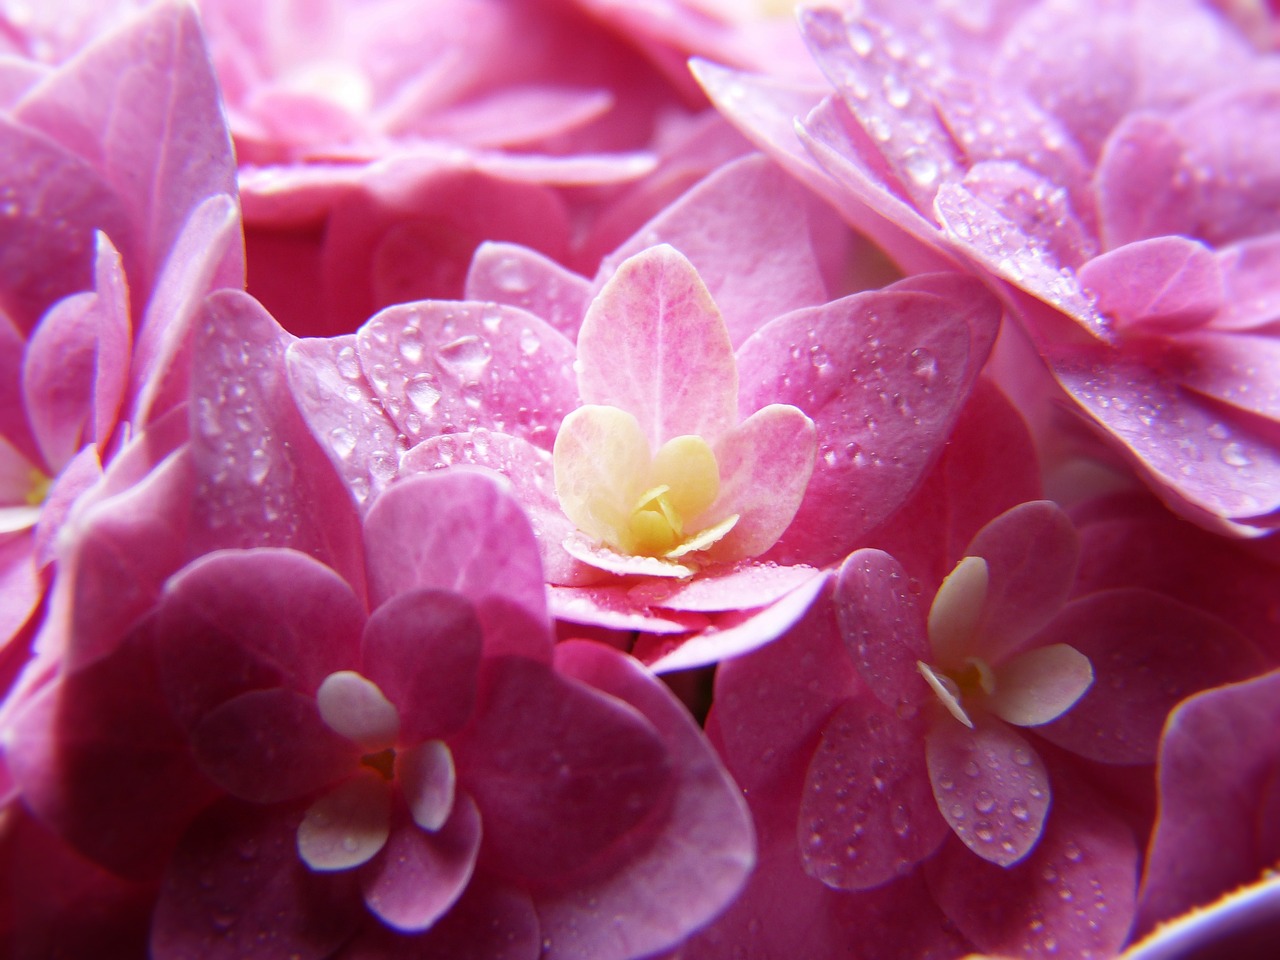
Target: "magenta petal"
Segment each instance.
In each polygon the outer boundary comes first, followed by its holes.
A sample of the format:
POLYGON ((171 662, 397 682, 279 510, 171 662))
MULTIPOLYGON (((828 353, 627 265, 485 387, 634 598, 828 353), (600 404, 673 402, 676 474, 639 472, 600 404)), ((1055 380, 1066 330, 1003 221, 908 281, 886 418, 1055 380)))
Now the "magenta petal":
POLYGON ((1022 860, 1040 839, 1050 804, 1050 786, 1044 763, 1029 742, 1004 723, 991 719, 979 719, 972 730, 944 715, 938 717, 926 738, 926 754, 936 805, 959 838, 979 857, 1005 868, 1022 860))
POLYGON ((540 895, 536 901, 545 937, 552 942, 544 955, 550 960, 590 957, 594 960, 619 960, 669 949, 711 920, 732 901, 742 887, 756 859, 749 813, 742 797, 684 707, 667 690, 633 660, 612 649, 589 642, 570 641, 557 646, 556 665, 562 673, 595 688, 597 695, 629 704, 646 719, 663 743, 673 787, 671 804, 653 809, 659 820, 649 825, 654 842, 646 842, 648 831, 633 833, 626 840, 634 842, 618 869, 569 891, 540 895))
POLYGON ((362 643, 362 671, 399 710, 401 743, 411 743, 445 736, 465 724, 474 704, 476 679, 483 641, 480 625, 470 604, 459 595, 425 588, 398 594, 374 610, 368 622, 362 643))
POLYGON ((1204 906, 1223 894, 1266 873, 1280 855, 1280 762, 1274 737, 1260 734, 1280 729, 1280 673, 1273 672, 1247 682, 1206 691, 1185 701, 1170 716, 1160 751, 1158 771, 1160 794, 1158 817, 1148 853, 1140 902, 1139 931, 1146 931, 1193 908, 1204 906))
POLYGON ((1035 501, 1014 507, 987 523, 975 536, 963 553, 967 556, 981 557, 987 562, 989 582, 986 604, 976 634, 978 641, 971 653, 996 664, 1026 642, 1060 610, 1073 586, 1079 559, 1079 538, 1068 516, 1052 501, 1035 501))
POLYGON ((951 840, 925 870, 938 904, 952 921, 984 952, 1004 956, 1112 957, 1127 940, 1132 923, 1139 852, 1130 827, 1116 815, 1114 805, 1092 791, 1082 771, 1061 763, 1052 765, 1054 783, 1053 812, 1035 849, 1023 861, 1008 867, 976 860, 968 850, 951 840))
POLYGON ((212 808, 192 824, 171 861, 159 893, 151 929, 151 955, 158 960, 271 960, 282 955, 308 960, 328 959, 354 931, 362 914, 353 874, 319 874, 308 869, 297 856, 296 831, 301 812, 269 810, 232 801, 225 801, 212 808))
POLYGON ((158 657, 166 690, 179 720, 189 726, 217 705, 246 690, 283 686, 312 697, 330 672, 358 667, 359 638, 364 626, 364 612, 349 587, 328 568, 293 550, 219 552, 200 559, 169 581, 159 610, 158 657))
POLYGON ((910 595, 906 571, 893 557, 881 551, 865 549, 851 554, 840 567, 835 589, 835 607, 840 628, 849 656, 877 699, 888 708, 917 708, 932 698, 918 671, 917 662, 931 660, 924 614, 918 602, 910 595))
POLYGON ((332 783, 358 767, 360 747, 331 730, 322 720, 313 698, 280 688, 245 692, 207 713, 191 733, 191 748, 203 772, 230 794, 257 803, 272 803, 301 797, 332 783))
POLYGON ((427 930, 457 901, 471 878, 482 839, 482 826, 479 814, 469 797, 460 795, 450 818, 438 833, 423 832, 399 807, 393 813, 392 833, 381 854, 359 873, 366 906, 376 915, 402 933, 427 930))
POLYGON ((940 450, 985 359, 999 321, 999 306, 975 281, 957 274, 913 279, 913 287, 861 294, 778 318, 753 335, 738 351, 743 415, 773 402, 795 404, 815 422, 819 452, 805 496, 795 519, 770 555, 784 562, 826 563, 838 558, 903 502, 940 450))
POLYGON ((807 873, 830 887, 842 890, 862 890, 877 887, 908 871, 935 851, 948 834, 947 823, 938 814, 921 745, 922 720, 904 721, 865 694, 844 702, 827 722, 807 773, 797 827, 797 840, 807 873))
POLYGON ((1098 592, 1071 602, 1036 639, 1036 644, 1069 643, 1092 661, 1094 684, 1066 714, 1036 731, 1046 739, 1086 757, 1108 763, 1152 763, 1165 718, 1180 700, 1200 690, 1248 677, 1263 668, 1263 663, 1252 643, 1216 617, 1163 595, 1141 589, 1119 589, 1098 592))
POLYGON ((484 660, 475 720, 451 743, 460 780, 479 807, 485 824, 486 862, 510 877, 541 881, 585 870, 668 801, 674 776, 665 747, 651 723, 629 706, 555 674, 546 665, 514 656, 484 660))
POLYGON ((435 435, 485 428, 506 432, 550 450, 561 419, 578 403, 573 381, 574 348, 570 341, 539 318, 520 309, 494 304, 431 301, 390 307, 371 318, 358 332, 356 341, 361 367, 386 411, 411 444, 435 435))
POLYGON ((427 476, 406 478, 381 496, 366 516, 365 533, 371 601, 377 605, 393 595, 420 587, 458 592, 473 604, 482 626, 487 654, 516 653, 541 659, 548 657, 551 638, 547 615, 545 587, 539 563, 538 544, 522 511, 502 479, 482 471, 459 468, 427 476))
POLYGON ((516 244, 487 241, 476 250, 467 276, 464 299, 470 301, 499 303, 519 308, 543 320, 574 342, 592 294, 590 282, 536 251, 516 244))
POLYGON ((737 420, 737 375, 731 343, 720 313, 694 266, 671 246, 657 246, 627 259, 608 280, 589 308, 578 338, 578 387, 583 403, 617 407, 635 416, 653 452, 675 436, 698 435, 712 443, 737 420))

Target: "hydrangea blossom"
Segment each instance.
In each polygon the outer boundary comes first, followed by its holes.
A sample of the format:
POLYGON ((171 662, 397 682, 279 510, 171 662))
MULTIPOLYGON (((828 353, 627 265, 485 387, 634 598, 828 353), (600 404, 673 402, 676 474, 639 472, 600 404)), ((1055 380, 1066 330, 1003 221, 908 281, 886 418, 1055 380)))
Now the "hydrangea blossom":
POLYGON ((1275 229, 1265 137, 1272 135, 1274 66, 1222 19, 1199 4, 1090 4, 1083 9, 1047 2, 1008 6, 984 22, 948 15, 929 33, 915 29, 916 9, 814 10, 805 16, 804 34, 835 91, 818 102, 810 89, 787 88, 746 102, 742 78, 708 66, 702 76, 717 102, 767 149, 784 152, 791 167, 885 244, 901 262, 917 269, 944 257, 970 264, 1001 284, 1063 390, 1169 503, 1192 518, 1247 533, 1268 527, 1276 507, 1276 453, 1265 424, 1274 417, 1271 260, 1275 229), (800 113, 799 134, 769 143, 779 124, 800 113))
MULTIPOLYGON (((521 304, 432 302, 393 308, 372 318, 353 341, 303 342, 290 357, 296 396, 314 431, 359 497, 402 474, 464 462, 495 468, 512 480, 538 531, 556 615, 578 622, 664 634, 705 632, 709 615, 758 609, 817 582, 813 574, 890 514, 937 452, 993 336, 999 313, 976 285, 956 275, 916 278, 889 289, 795 310, 823 294, 820 268, 801 246, 796 271, 743 275, 732 254, 758 259, 776 224, 801 241, 806 225, 760 188, 785 189, 785 181, 762 161, 748 159, 700 187, 612 256, 594 285, 512 247, 478 257, 470 283, 475 290, 521 304), (689 252, 655 243, 687 236, 689 252), (755 202, 728 203, 750 184, 755 202), (837 371, 857 372, 852 384, 837 371)), ((773 621, 727 621, 738 633, 688 647, 665 667, 707 662, 759 643, 802 609, 802 594, 773 621)))

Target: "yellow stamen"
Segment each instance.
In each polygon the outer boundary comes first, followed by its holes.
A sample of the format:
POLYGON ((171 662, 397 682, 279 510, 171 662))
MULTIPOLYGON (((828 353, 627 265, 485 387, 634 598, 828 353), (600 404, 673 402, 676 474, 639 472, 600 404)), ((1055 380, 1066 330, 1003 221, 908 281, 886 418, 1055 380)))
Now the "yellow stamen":
POLYGON ((29 474, 29 484, 25 499, 28 506, 37 507, 42 505, 46 500, 52 484, 52 479, 38 469, 32 468, 29 474))

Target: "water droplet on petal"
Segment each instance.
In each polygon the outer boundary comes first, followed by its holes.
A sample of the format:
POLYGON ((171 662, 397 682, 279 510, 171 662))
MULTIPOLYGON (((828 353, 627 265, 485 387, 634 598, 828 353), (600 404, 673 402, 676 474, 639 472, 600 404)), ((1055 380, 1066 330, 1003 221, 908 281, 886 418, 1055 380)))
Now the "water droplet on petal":
POLYGON ((436 355, 440 366, 460 379, 472 379, 479 375, 491 360, 492 352, 488 342, 476 335, 466 335, 441 345, 437 350, 436 355))
POLYGON ((410 379, 406 385, 406 394, 410 402, 421 414, 429 415, 442 397, 442 393, 432 376, 425 374, 419 374, 410 379))

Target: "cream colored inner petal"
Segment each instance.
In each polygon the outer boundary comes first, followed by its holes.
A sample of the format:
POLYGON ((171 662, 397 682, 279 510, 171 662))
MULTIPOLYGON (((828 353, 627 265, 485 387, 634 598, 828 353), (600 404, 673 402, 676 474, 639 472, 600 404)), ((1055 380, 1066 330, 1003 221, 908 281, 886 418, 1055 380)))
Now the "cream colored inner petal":
POLYGON ((320 714, 330 728, 372 752, 383 750, 394 745, 399 731, 399 718, 397 708, 390 703, 377 685, 355 671, 339 671, 327 676, 317 691, 316 699, 320 714))
POLYGON ((987 563, 982 557, 964 557, 942 582, 935 596, 928 615, 927 630, 935 662, 949 670, 959 668, 965 661, 965 651, 971 649, 988 593, 989 577, 987 563))
POLYGON ((301 859, 313 869, 326 872, 349 869, 365 863, 380 851, 389 837, 390 825, 391 793, 389 783, 371 771, 359 774, 318 799, 307 811, 297 830, 297 844, 301 859))
POLYGON ((1018 726, 1035 726, 1050 722, 1068 711, 1084 694, 1093 683, 1093 669, 1088 657, 1067 644, 1052 644, 1021 653, 997 667, 998 687, 987 703, 988 707, 1005 721, 1018 726))
POLYGON ((960 689, 954 680, 944 674, 938 672, 932 667, 922 661, 917 661, 917 667, 918 671, 932 689, 939 700, 952 716, 969 728, 973 728, 974 724, 960 702, 960 689))

